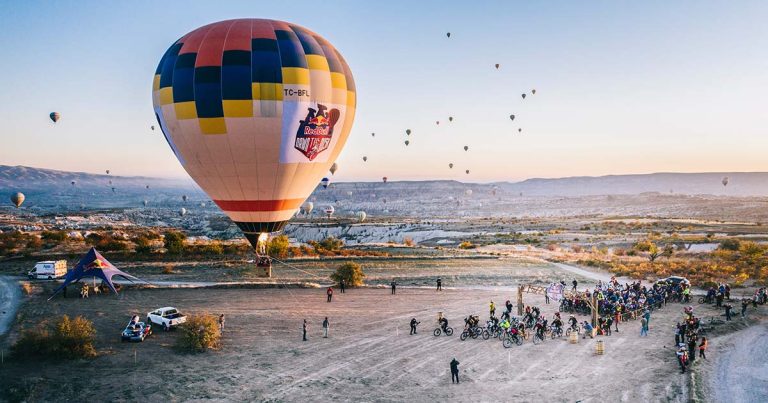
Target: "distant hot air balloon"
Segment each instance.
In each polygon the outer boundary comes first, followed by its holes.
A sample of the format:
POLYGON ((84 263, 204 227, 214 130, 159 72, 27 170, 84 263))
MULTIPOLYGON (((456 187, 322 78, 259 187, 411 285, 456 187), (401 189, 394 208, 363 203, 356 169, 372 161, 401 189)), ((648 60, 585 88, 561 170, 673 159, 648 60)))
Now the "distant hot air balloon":
POLYGON ((466 191, 465 189, 465 193, 467 196, 471 196, 473 193, 473 191, 471 189, 467 189, 466 191))
POLYGON ((146 200, 143 200, 143 205, 146 207, 148 204, 148 200, 144 199, 146 200))
POLYGON ((436 125, 439 125, 441 123, 438 121, 436 121, 436 125))
POLYGON ((405 140, 405 142, 404 142, 407 147, 410 143, 409 140, 405 140))
POLYGON ((76 185, 76 181, 72 180, 74 181, 71 181, 71 185, 74 186, 76 185))
POLYGON ((453 121, 453 117, 451 116, 448 118, 450 123, 451 122, 453 121))
POLYGON ((346 194, 348 196, 352 196, 353 192, 351 191, 347 191, 346 194))
POLYGON ((470 170, 466 170, 465 173, 468 174, 470 173, 470 170))
POLYGON ((188 200, 188 196, 186 195, 182 195, 182 201, 185 202, 188 200))
POLYGON ((150 185, 146 185, 146 189, 149 189, 150 187, 150 185))
POLYGON ((182 207, 179 211, 179 215, 182 217, 186 215, 187 214, 187 210, 186 209, 182 207))
POLYGON ((451 34, 452 33, 448 32, 446 34, 449 39, 451 35, 451 34))
POLYGON ((373 137, 375 137, 375 132, 372 132, 371 135, 373 137))
POLYGON ((522 132, 522 129, 520 128, 518 128, 518 132, 522 132))
POLYGON ((331 205, 329 205, 324 208, 324 213, 326 214, 327 218, 331 218, 332 214, 335 212, 335 208, 331 205))
POLYGON ((343 149, 351 130, 356 108, 354 80, 349 66, 332 44, 319 35, 295 24, 265 19, 235 19, 208 24, 183 36, 168 49, 156 69, 153 84, 153 105, 160 127, 175 155, 190 176, 242 231, 255 248, 260 249, 270 233, 282 230, 295 211, 308 197, 343 149))
POLYGON ((116 193, 116 189, 117 188, 113 187, 111 189, 113 193, 116 193))
POLYGON ((454 165, 453 163, 450 163, 448 164, 450 169, 452 169, 454 165))
POLYGON ((201 208, 205 208, 206 207, 206 203, 205 202, 201 202, 200 205, 201 208))
POLYGON ((110 174, 110 170, 107 170, 105 171, 108 176, 110 174))
POLYGON ((513 114, 511 115, 510 116, 510 120, 512 120, 512 122, 515 118, 515 115, 513 114))
POLYGON ((407 129, 406 132, 407 135, 410 135, 411 134, 411 130, 409 129, 407 129))
POLYGON ((387 183, 388 178, 386 176, 382 178, 383 182, 383 183, 387 183))
POLYGON ((722 180, 722 184, 725 188, 729 182, 729 178, 728 177, 724 177, 722 180))
POLYGON ((60 119, 60 113, 58 112, 51 112, 49 115, 50 119, 55 123, 57 123, 60 119))
POLYGON ((303 203, 300 208, 301 213, 306 216, 307 215, 311 214, 312 211, 314 207, 313 203, 309 201, 308 201, 304 203, 303 203))
POLYGON ((367 218, 367 214, 363 211, 360 211, 356 213, 356 216, 359 222, 363 222, 367 218))
POLYGON ((322 178, 321 182, 320 182, 324 189, 327 189, 329 182, 330 182, 328 178, 326 177, 324 178, 322 178))
POLYGON ((151 127, 152 132, 153 131, 155 130, 155 126, 153 124, 151 127))
POLYGON ((533 96, 534 95, 536 94, 536 89, 532 89, 531 91, 533 96))
POLYGON ((365 156, 362 158, 365 163, 367 160, 367 156, 365 156))
POLYGON ((10 196, 10 201, 14 204, 16 208, 19 208, 23 203, 25 199, 25 195, 24 194, 20 192, 16 192, 10 196))
POLYGON ((524 93, 520 95, 523 97, 521 98, 525 99, 526 98, 526 94, 524 93))
POLYGON ((337 163, 334 162, 330 168, 329 171, 330 171, 333 176, 338 169, 338 167, 337 163))
POLYGON ((464 148, 463 146, 464 151, 468 151, 468 149, 469 147, 465 145, 464 148))
POLYGON ((499 69, 500 65, 501 64, 496 63, 498 64, 495 64, 495 68, 498 69, 499 69))

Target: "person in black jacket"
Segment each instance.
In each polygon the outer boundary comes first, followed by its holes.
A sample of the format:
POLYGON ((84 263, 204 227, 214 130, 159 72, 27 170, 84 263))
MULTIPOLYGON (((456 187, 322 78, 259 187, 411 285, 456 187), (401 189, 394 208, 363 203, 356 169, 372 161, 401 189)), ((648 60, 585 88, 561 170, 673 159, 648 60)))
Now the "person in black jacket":
POLYGON ((459 372, 458 365, 460 364, 454 357, 453 359, 450 363, 450 367, 452 378, 452 383, 459 383, 459 378, 458 376, 459 372))
POLYGON ((416 330, 416 326, 421 322, 419 322, 414 318, 412 318, 410 322, 410 335, 412 335, 417 334, 416 330))

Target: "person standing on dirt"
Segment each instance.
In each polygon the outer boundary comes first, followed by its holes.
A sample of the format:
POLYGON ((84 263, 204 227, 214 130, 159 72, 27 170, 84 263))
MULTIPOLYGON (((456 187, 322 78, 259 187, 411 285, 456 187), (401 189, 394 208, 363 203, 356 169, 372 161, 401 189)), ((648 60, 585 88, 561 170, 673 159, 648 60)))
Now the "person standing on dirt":
POLYGON ((647 322, 648 325, 650 322, 651 313, 650 310, 646 309, 643 314, 643 318, 645 318, 647 322))
POLYGON ((397 284, 395 280, 393 278, 393 281, 391 283, 391 294, 394 295, 396 294, 396 286, 397 284))
POLYGON ((706 357, 705 352, 708 347, 708 341, 706 337, 702 337, 701 341, 699 345, 699 357, 705 359, 706 361, 706 357))
POLYGON ((641 319, 641 327, 640 336, 646 336, 647 338, 648 328, 648 320, 647 320, 644 315, 641 319))
POLYGON ((681 373, 685 373, 685 371, 687 363, 687 352, 685 346, 681 343, 678 348, 677 352, 676 353, 680 367, 681 367, 681 373))
POLYGON ((223 332, 225 320, 225 315, 223 314, 222 313, 219 317, 218 321, 220 329, 220 332, 223 332))
POLYGON ((742 302, 741 317, 745 319, 747 308, 749 305, 750 301, 747 299, 743 299, 742 302))
POLYGON ((458 384, 459 382, 459 372, 458 365, 460 364, 454 357, 450 363, 450 367, 452 378, 452 383, 454 383, 458 384))
POLYGON ((577 287, 578 283, 576 279, 575 278, 572 282, 572 291, 576 292, 577 291, 577 287))
POLYGON ((694 335, 690 335, 688 341, 688 354, 689 360, 692 364, 695 360, 697 344, 696 336, 694 335))
POLYGON ((329 287, 327 290, 327 301, 329 304, 332 300, 333 295, 333 291, 332 287, 329 287))
POLYGON ((418 334, 417 333, 416 328, 419 323, 415 318, 412 318, 410 322, 410 335, 418 334))
POLYGON ((436 292, 437 291, 442 291, 442 283, 441 278, 437 278, 436 284, 437 284, 436 292))
POLYGON ((722 305, 724 297, 724 295, 723 293, 718 291, 718 292, 716 295, 716 307, 721 307, 724 305, 722 305))
POLYGON ((491 299, 489 306, 490 317, 494 317, 495 315, 495 305, 493 301, 491 299))
POLYGON ((325 317, 324 322, 323 320, 322 325, 324 333, 324 338, 328 338, 329 326, 330 325, 329 322, 328 317, 325 317))
POLYGON ((308 324, 306 319, 304 319, 302 327, 303 337, 303 341, 307 341, 307 334, 309 325, 308 324))
POLYGON ((725 304, 724 307, 725 309, 726 321, 730 321, 731 319, 731 313, 732 305, 730 304, 725 304))
POLYGON ((344 279, 341 279, 339 283, 340 293, 345 293, 345 283, 344 279))

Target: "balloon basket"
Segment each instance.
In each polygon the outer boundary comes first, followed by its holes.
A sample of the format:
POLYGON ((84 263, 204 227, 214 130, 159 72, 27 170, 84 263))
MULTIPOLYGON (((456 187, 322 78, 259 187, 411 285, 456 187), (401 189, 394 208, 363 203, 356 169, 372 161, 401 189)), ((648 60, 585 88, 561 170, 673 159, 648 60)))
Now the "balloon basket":
POLYGON ((602 340, 598 340, 596 343, 595 354, 598 355, 603 355, 605 350, 604 349, 604 341, 602 340))
POLYGON ((578 342, 578 333, 574 332, 571 332, 569 338, 569 342, 572 344, 577 344, 578 342))

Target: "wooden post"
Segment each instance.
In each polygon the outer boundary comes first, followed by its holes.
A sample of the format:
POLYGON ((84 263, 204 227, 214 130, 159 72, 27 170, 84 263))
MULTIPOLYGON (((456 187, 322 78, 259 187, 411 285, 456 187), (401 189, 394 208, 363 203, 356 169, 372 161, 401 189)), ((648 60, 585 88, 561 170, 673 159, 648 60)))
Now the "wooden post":
POLYGON ((518 316, 522 316, 524 311, 523 300, 523 286, 519 284, 518 289, 517 307, 518 309, 518 316))
POLYGON ((592 294, 592 326, 595 327, 597 326, 598 313, 598 309, 596 293, 594 291, 592 294))

